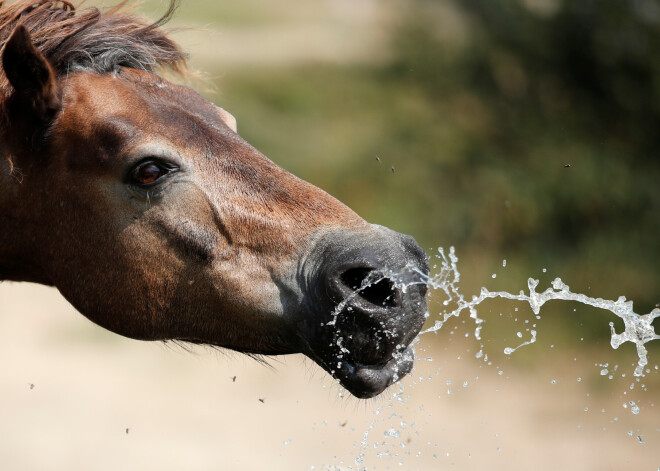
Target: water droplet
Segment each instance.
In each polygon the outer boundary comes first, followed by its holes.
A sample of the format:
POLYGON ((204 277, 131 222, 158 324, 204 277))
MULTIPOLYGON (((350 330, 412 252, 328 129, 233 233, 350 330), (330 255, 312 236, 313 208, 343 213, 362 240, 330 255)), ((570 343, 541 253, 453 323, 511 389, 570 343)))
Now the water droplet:
POLYGON ((390 428, 384 432, 384 436, 386 437, 390 437, 399 438, 400 436, 400 432, 393 428, 390 428))

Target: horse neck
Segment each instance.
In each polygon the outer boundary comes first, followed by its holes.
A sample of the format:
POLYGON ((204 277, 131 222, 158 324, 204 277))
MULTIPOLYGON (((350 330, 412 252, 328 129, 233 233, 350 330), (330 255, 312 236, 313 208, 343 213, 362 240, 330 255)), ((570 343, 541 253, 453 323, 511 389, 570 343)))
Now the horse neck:
POLYGON ((48 228, 39 227, 32 212, 36 209, 30 200, 28 188, 25 181, 27 177, 23 172, 6 154, 4 146, 0 141, 0 280, 23 281, 28 281, 46 284, 51 284, 37 261, 43 257, 40 253, 41 245, 39 241, 40 237, 48 228))

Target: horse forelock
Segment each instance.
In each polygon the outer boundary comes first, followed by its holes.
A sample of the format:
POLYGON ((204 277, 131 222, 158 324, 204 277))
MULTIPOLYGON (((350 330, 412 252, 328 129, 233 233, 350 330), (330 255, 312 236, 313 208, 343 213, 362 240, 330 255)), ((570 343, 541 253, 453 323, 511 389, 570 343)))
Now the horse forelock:
MULTIPOLYGON (((28 29, 33 43, 49 61, 59 76, 82 70, 105 74, 113 72, 122 67, 126 67, 154 72, 161 67, 168 68, 182 75, 185 71, 186 56, 174 41, 170 39, 162 27, 172 16, 177 6, 177 0, 171 0, 165 15, 152 24, 131 13, 127 1, 123 1, 113 8, 103 12, 94 7, 78 11, 69 1, 47 0, 20 0, 10 5, 0 1, 0 49, 4 46, 16 27, 22 24, 28 29)), ((0 76, 0 89, 7 89, 7 80, 3 72, 0 76)))

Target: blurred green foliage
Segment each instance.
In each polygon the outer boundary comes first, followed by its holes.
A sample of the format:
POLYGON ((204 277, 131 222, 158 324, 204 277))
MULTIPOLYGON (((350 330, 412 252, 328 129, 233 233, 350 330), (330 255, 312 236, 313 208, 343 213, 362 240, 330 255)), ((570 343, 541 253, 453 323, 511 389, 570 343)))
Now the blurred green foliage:
MULTIPOLYGON (((414 235, 425 248, 456 246, 467 294, 483 286, 514 291, 525 288, 527 276, 541 277, 542 288, 558 275, 575 289, 593 296, 614 299, 622 294, 635 301, 637 312, 648 312, 660 299, 660 8, 654 0, 467 0, 451 2, 415 0, 398 5, 389 58, 385 64, 269 66, 238 69, 221 75, 215 101, 237 115, 240 134, 280 165, 333 194, 368 220, 414 235), (510 262, 502 269, 502 258, 510 262)), ((579 336, 609 336, 609 328, 602 318, 564 307, 552 309, 557 332, 577 323, 586 326, 579 336)))
POLYGON ((449 184, 451 194, 467 199, 466 211, 456 209, 449 235, 463 250, 487 250, 487 259, 511 253, 519 264, 523 259, 530 275, 543 265, 584 291, 594 286, 594 296, 613 297, 624 294, 636 301, 638 312, 648 312, 660 299, 659 229, 660 221, 660 7, 656 2, 607 0, 599 1, 467 1, 457 3, 469 31, 469 39, 458 47, 443 41, 436 28, 440 18, 433 15, 433 3, 421 2, 397 35, 397 58, 390 69, 391 79, 418 87, 438 113, 437 124, 452 121, 452 136, 437 144, 440 156, 426 161, 431 166, 420 173, 421 188, 449 184), (455 158, 449 162, 443 154, 449 146, 455 158))

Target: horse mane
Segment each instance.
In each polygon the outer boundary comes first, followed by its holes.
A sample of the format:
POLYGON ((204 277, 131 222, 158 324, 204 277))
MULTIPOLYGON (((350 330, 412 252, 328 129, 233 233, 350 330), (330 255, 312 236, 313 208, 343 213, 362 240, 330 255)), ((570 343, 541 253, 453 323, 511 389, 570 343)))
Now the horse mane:
MULTIPOLYGON (((22 24, 28 29, 34 44, 49 61, 58 76, 82 70, 105 74, 116 72, 121 66, 154 72, 158 68, 168 68, 181 75, 185 74, 186 56, 161 27, 171 18, 177 6, 178 0, 171 0, 168 9, 160 19, 152 24, 130 13, 128 0, 121 1, 117 6, 103 12, 94 7, 78 10, 67 0, 20 0, 10 5, 5 5, 5 1, 0 1, 0 49, 4 46, 16 27, 22 24)), ((6 90, 8 85, 3 71, 0 75, 0 90, 6 90)))

